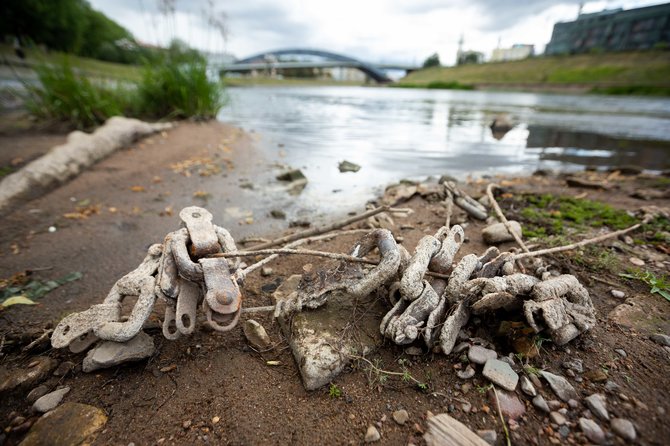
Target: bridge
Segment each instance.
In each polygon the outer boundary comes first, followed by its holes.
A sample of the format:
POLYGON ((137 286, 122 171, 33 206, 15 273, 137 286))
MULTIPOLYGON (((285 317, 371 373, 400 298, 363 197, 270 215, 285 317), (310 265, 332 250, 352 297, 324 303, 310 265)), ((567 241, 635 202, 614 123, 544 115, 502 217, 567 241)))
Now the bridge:
POLYGON ((360 61, 350 57, 326 51, 310 49, 293 48, 266 52, 242 59, 230 64, 225 64, 220 67, 223 72, 247 72, 268 70, 273 71, 284 69, 311 68, 354 68, 363 72, 376 82, 383 83, 391 82, 391 79, 384 70, 399 70, 410 72, 420 67, 398 64, 373 64, 360 61), (280 59, 286 56, 310 56, 322 58, 322 60, 286 61, 280 59))

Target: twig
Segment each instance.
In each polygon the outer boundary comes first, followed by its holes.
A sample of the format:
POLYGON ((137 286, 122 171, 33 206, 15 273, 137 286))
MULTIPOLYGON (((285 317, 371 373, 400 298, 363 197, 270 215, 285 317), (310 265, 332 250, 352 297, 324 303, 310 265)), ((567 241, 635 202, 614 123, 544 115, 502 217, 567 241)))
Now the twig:
POLYGON ((541 256, 544 255, 571 250, 591 244, 600 242, 604 240, 622 235, 635 230, 642 226, 641 222, 631 226, 631 227, 599 236, 590 239, 582 240, 582 241, 567 245, 535 251, 522 253, 512 256, 512 260, 518 260, 529 257, 541 256))
POLYGON ((53 328, 48 330, 44 331, 44 333, 39 337, 26 346, 22 349, 22 352, 27 352, 40 343, 46 338, 50 337, 48 336, 53 332, 53 328))
POLYGON ((508 430, 501 410, 498 395, 495 386, 492 386, 494 393, 496 401, 497 409, 498 412, 501 420, 503 429, 505 434, 507 445, 507 446, 511 446, 511 443, 508 430))
POLYGON ((445 226, 449 231, 450 227, 450 222, 453 210, 453 196, 452 192, 448 189, 445 188, 447 196, 446 201, 445 199, 446 207, 446 211, 447 215, 446 216, 445 226))
POLYGON ((425 386, 426 384, 420 381, 413 377, 410 373, 406 372, 397 372, 389 371, 376 367, 371 361, 364 357, 352 354, 342 353, 346 356, 352 359, 356 359, 361 360, 365 362, 378 373, 388 375, 396 376, 400 376, 404 378, 408 378, 414 382, 421 387, 425 386))
MULTIPOLYGON (((266 249, 250 251, 233 251, 213 254, 211 257, 221 257, 225 258, 238 257, 250 257, 262 255, 302 255, 322 257, 338 260, 359 263, 363 263, 378 266, 379 262, 359 257, 343 254, 328 252, 302 249, 282 248, 275 248, 273 249, 266 249)), ((449 275, 442 274, 430 271, 426 271, 426 275, 439 278, 448 279, 449 275)), ((243 270, 245 274, 252 267, 243 270)))
POLYGON ((611 281, 597 277, 598 276, 590 276, 591 279, 616 288, 622 286, 619 284, 617 284, 611 281))
POLYGON ((517 243, 525 253, 530 252, 523 241, 517 233, 513 230, 511 225, 503 213, 500 207, 494 197, 492 192, 493 188, 500 188, 500 186, 494 183, 490 183, 487 187, 486 191, 489 201, 491 205, 495 211, 498 217, 503 223, 508 231, 514 238, 517 243))
POLYGON ((303 231, 285 236, 268 242, 253 246, 254 249, 264 249, 283 244, 311 236, 321 234, 335 230, 377 214, 393 210, 390 206, 382 206, 361 214, 339 221, 323 227, 303 231))
MULTIPOLYGON (((356 234, 369 232, 365 229, 358 229, 352 230, 341 231, 334 233, 304 238, 293 242, 285 246, 285 248, 292 248, 301 245, 305 243, 327 239, 342 235, 356 234)), ((263 266, 279 257, 279 254, 274 254, 251 265, 243 270, 240 275, 244 276, 263 266)))
POLYGON ((272 312, 275 310, 275 306, 263 306, 259 307, 256 307, 242 308, 241 313, 246 314, 244 313, 248 314, 267 312, 272 312))

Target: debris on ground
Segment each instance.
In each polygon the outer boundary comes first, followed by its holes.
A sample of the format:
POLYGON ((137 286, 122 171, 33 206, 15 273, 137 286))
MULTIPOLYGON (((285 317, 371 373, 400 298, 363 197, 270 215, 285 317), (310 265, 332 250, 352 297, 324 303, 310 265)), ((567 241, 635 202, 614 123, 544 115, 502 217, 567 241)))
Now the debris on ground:
POLYGON ((346 172, 358 172, 361 168, 361 166, 357 164, 344 160, 339 163, 338 166, 339 171, 343 173, 346 172))

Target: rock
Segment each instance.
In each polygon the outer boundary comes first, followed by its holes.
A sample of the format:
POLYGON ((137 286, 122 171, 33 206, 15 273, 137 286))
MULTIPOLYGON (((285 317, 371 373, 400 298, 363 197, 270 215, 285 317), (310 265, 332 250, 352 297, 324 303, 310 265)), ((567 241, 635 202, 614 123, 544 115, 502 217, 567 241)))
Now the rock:
POLYGON ((605 439, 605 435, 603 431, 599 425, 595 422, 586 418, 579 418, 579 424, 581 429, 584 433, 588 439, 594 443, 599 444, 603 443, 605 439))
POLYGON ((567 421, 566 417, 562 414, 558 412, 552 411, 554 412, 550 412, 549 417, 552 423, 554 423, 558 425, 563 425, 567 423, 567 421))
POLYGON ((470 402, 466 401, 461 404, 461 408, 464 413, 468 413, 470 412, 472 408, 472 404, 470 402))
POLYGON ((59 365, 53 373, 53 376, 60 377, 67 375, 70 372, 75 368, 75 364, 69 361, 65 361, 59 365))
POLYGON ((550 409, 547 404, 542 395, 538 395, 532 399, 532 402, 535 407, 540 410, 546 413, 550 413, 550 409))
POLYGON ((645 262, 643 260, 636 257, 630 257, 629 260, 630 263, 636 266, 644 266, 645 264, 645 262))
POLYGON ((368 443, 379 441, 381 437, 379 432, 375 426, 371 425, 369 425, 367 431, 365 435, 365 442, 368 443))
POLYGON ((243 331, 246 338, 253 347, 258 350, 266 350, 271 348, 272 342, 264 327, 259 323, 253 319, 249 319, 243 323, 243 331))
POLYGON ((632 422, 626 419, 614 418, 611 422, 611 427, 614 432, 619 436, 624 439, 630 442, 634 442, 636 439, 636 431, 634 426, 632 422))
POLYGON ((269 267, 262 267, 261 270, 261 276, 263 277, 267 277, 272 275, 273 273, 273 269, 269 267))
POLYGON ((567 438, 570 433, 570 429, 567 425, 563 425, 559 427, 558 431, 559 433, 563 438, 567 438))
POLYGON ((471 345, 467 342, 461 342, 452 349, 452 353, 459 353, 469 348, 470 346, 471 345))
POLYGON ((510 365, 505 362, 495 359, 489 359, 486 363, 482 372, 484 376, 494 383, 510 391, 515 391, 520 376, 512 369, 510 365))
POLYGON ((464 379, 468 379, 472 378, 475 374, 475 370, 472 366, 468 365, 465 370, 459 371, 456 373, 459 378, 464 379))
POLYGON ((598 394, 593 394, 583 400, 587 407, 599 418, 603 420, 609 420, 609 416, 606 407, 606 399, 604 395, 598 394))
POLYGON ((107 423, 107 418, 103 411, 95 407, 83 404, 67 402, 49 412, 36 421, 20 445, 24 446, 59 445, 79 445, 85 443, 92 444, 96 433, 107 423))
POLYGON ((33 358, 28 367, 19 369, 8 370, 4 369, 0 369, 0 394, 18 388, 25 388, 29 386, 40 382, 45 379, 50 372, 56 367, 57 362, 49 357, 38 356, 33 358))
MULTIPOLYGON (((327 304, 315 309, 296 313, 289 317, 281 317, 277 319, 283 334, 288 340, 306 390, 314 390, 333 381, 336 376, 346 367, 350 360, 346 355, 342 355, 341 351, 356 351, 363 355, 368 355, 381 345, 383 341, 379 328, 380 320, 378 316, 387 312, 382 301, 371 295, 355 301, 344 292, 332 295, 327 304), (370 308, 360 318, 352 329, 350 316, 356 307, 370 308)), ((294 275, 282 283, 273 294, 274 303, 285 300, 297 289, 302 276, 294 275)))
POLYGON ((476 433, 485 441, 489 444, 491 445, 495 445, 497 438, 497 434, 495 430, 477 430, 476 433))
POLYGON ((601 182, 595 181, 591 181, 575 177, 566 177, 566 182, 569 187, 576 187, 592 189, 602 189, 606 190, 611 189, 611 186, 601 182))
POLYGON ((394 411, 392 415, 394 421, 400 425, 404 425, 409 419, 409 415, 407 411, 403 409, 399 409, 401 410, 394 411))
POLYGON ((561 402, 557 400, 551 400, 547 402, 548 407, 553 411, 557 411, 561 409, 561 402))
POLYGON ((579 407, 579 403, 578 401, 574 399, 570 399, 567 403, 568 403, 568 406, 572 409, 576 409, 579 407))
POLYGON ((541 376, 547 381, 554 392, 560 399, 566 402, 572 399, 578 399, 579 397, 575 389, 566 379, 561 376, 557 375, 544 371, 540 371, 541 376))
POLYGON ((274 209, 270 211, 270 216, 275 219, 285 219, 286 217, 286 215, 284 211, 276 209, 274 209))
POLYGON ((620 386, 615 382, 611 381, 607 381, 605 384, 605 389, 610 392, 615 392, 619 390, 620 390, 620 386))
POLYGON ((622 165, 620 166, 613 166, 608 168, 608 172, 618 172, 623 175, 638 175, 642 173, 644 169, 643 167, 635 165, 622 165))
POLYGON ((420 347, 416 346, 410 346, 406 348, 405 347, 404 351, 407 355, 414 356, 418 356, 423 355, 423 351, 420 347))
POLYGON ((360 170, 361 166, 351 162, 344 160, 339 163, 338 166, 339 171, 343 173, 344 172, 357 172, 360 170))
MULTIPOLYGON (((481 232, 485 243, 492 245, 515 240, 514 236, 510 233, 504 223, 496 223, 487 227, 481 232)), ((522 232, 521 225, 517 221, 511 220, 509 222, 513 232, 521 238, 522 232)))
POLYGON ((622 349, 614 349, 615 352, 623 358, 625 358, 627 357, 627 353, 622 349))
POLYGON ((387 187, 384 193, 382 200, 383 204, 393 206, 400 203, 408 200, 417 193, 418 188, 415 184, 411 184, 399 183, 401 184, 394 185, 387 187))
POLYGON ((36 400, 45 395, 49 392, 49 388, 45 385, 41 385, 31 390, 31 392, 27 395, 26 399, 28 403, 34 403, 36 400))
POLYGON ((612 289, 610 292, 612 296, 616 298, 621 299, 625 297, 625 293, 623 291, 612 289))
POLYGON ((469 347, 468 356, 469 361, 473 363, 482 365, 486 363, 488 359, 495 359, 498 357, 497 353, 493 350, 476 345, 469 347))
POLYGON ((521 389, 525 394, 529 396, 534 397, 538 394, 535 388, 530 381, 525 375, 520 377, 520 385, 521 389))
POLYGON ((293 169, 282 173, 276 176, 276 179, 280 181, 291 182, 302 180, 306 180, 305 176, 300 169, 293 169))
POLYGON ((599 369, 595 369, 587 372, 583 375, 586 378, 594 382, 601 382, 609 380, 607 375, 603 370, 599 369))
MULTIPOLYGON (((507 418, 516 419, 522 416, 526 411, 525 405, 518 398, 515 393, 498 390, 497 393, 501 411, 507 418)), ((493 392, 489 392, 490 394, 492 407, 496 407, 495 395, 493 392)))
POLYGON ((151 356, 155 350, 153 338, 142 331, 130 341, 123 343, 108 341, 103 342, 88 352, 87 356, 83 359, 83 371, 87 373, 98 369, 112 367, 127 362, 136 361, 144 359, 151 356))
POLYGON ((563 362, 562 366, 567 369, 572 370, 577 373, 583 373, 583 363, 581 359, 574 359, 563 362))
POLYGON ((661 345, 668 346, 670 346, 670 336, 663 334, 654 334, 650 336, 651 340, 661 345))
POLYGON ((70 387, 65 387, 52 392, 45 395, 36 400, 32 407, 36 412, 44 413, 49 411, 57 407, 60 403, 66 394, 70 391, 70 387))

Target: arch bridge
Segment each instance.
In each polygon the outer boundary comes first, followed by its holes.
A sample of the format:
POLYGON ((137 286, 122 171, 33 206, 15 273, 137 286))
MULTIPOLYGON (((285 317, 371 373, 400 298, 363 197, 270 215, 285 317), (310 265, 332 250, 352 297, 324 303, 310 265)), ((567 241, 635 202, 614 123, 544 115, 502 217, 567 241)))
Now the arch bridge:
POLYGON ((386 74, 385 69, 403 70, 407 72, 415 71, 418 67, 395 64, 374 65, 343 55, 322 50, 294 48, 266 52, 242 59, 235 62, 221 67, 223 72, 248 72, 256 70, 274 70, 300 68, 333 68, 338 67, 358 69, 377 82, 382 83, 391 82, 391 78, 386 74), (320 57, 324 60, 312 61, 282 61, 281 57, 293 55, 320 57))

